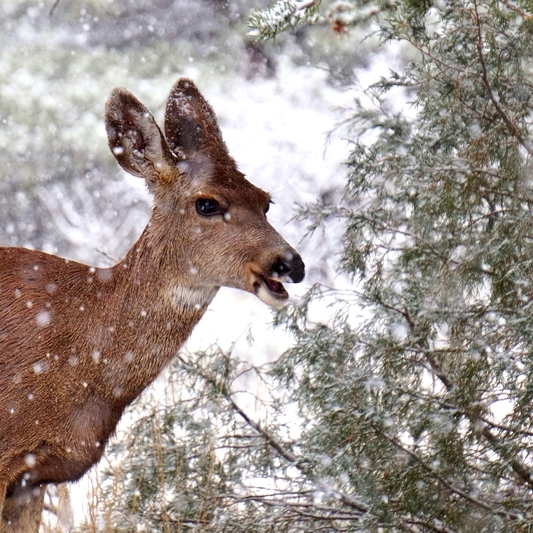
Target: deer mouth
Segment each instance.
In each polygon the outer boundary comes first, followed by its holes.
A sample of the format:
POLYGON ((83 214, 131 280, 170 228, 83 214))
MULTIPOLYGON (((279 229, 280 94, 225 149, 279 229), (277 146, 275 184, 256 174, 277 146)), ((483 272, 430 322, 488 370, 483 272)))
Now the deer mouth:
POLYGON ((263 276, 259 276, 259 279, 254 284, 255 294, 266 304, 276 308, 282 307, 288 298, 289 296, 282 283, 277 279, 270 278, 263 276))
POLYGON ((287 292, 282 284, 279 280, 270 278, 262 277, 261 280, 266 286, 270 293, 280 300, 286 300, 289 296, 287 292))

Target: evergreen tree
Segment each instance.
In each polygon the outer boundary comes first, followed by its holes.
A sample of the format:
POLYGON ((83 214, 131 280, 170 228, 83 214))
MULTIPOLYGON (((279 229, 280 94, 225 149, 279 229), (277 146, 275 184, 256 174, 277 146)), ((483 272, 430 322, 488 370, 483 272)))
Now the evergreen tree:
POLYGON ((533 526, 533 431, 530 421, 533 408, 533 225, 532 208, 533 12, 528 1, 453 0, 431 4, 423 0, 376 3, 349 1, 329 3, 321 14, 319 2, 284 1, 251 19, 255 35, 272 37, 297 23, 330 20, 344 31, 354 24, 378 32, 382 41, 411 47, 416 53, 402 72, 393 72, 366 91, 374 106, 358 101, 350 122, 352 142, 342 203, 305 205, 299 213, 313 231, 336 219, 344 227, 339 269, 353 280, 351 289, 340 291, 316 285, 303 300, 277 313, 275 322, 292 330, 297 343, 267 371, 276 399, 266 407, 268 424, 261 425, 236 403, 232 384, 241 367, 227 354, 216 352, 177 359, 181 400, 166 408, 138 407, 146 412, 131 435, 152 441, 144 450, 114 455, 124 474, 121 491, 108 491, 108 499, 120 494, 123 516, 112 519, 117 531, 134 530, 133 523, 149 530, 328 532, 529 532, 533 526), (334 314, 327 324, 313 323, 310 309, 322 299, 334 303, 334 314), (411 100, 408 112, 393 112, 388 100, 393 91, 411 100), (154 434, 151 429, 155 415, 164 421, 154 434), (157 434, 168 441, 168 445, 152 446, 157 434), (145 466, 132 464, 135 457, 149 458, 145 466), (157 497, 158 511, 150 507, 157 497))

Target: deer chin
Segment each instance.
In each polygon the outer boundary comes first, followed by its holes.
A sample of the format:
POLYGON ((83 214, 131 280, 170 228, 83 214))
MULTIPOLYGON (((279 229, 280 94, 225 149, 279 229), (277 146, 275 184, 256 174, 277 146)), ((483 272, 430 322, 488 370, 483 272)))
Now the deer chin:
POLYGON ((268 278, 260 276, 258 281, 254 285, 255 294, 256 294, 258 298, 266 304, 277 309, 284 307, 288 300, 289 295, 282 284, 278 279, 268 278))

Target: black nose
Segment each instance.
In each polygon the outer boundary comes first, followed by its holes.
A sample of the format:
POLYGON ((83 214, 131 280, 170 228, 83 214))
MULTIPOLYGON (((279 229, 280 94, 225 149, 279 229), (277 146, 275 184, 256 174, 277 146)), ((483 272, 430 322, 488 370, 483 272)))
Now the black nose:
POLYGON ((271 269, 280 276, 288 276, 292 282, 297 283, 301 282, 305 275, 305 267, 304 263, 299 255, 293 252, 290 252, 278 258, 271 269))

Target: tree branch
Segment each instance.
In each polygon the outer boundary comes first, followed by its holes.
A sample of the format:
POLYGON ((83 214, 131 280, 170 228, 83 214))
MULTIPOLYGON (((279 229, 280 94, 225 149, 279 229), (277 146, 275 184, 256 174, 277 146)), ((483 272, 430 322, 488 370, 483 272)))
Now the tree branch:
POLYGON ((492 505, 475 498, 466 492, 452 484, 439 474, 435 469, 430 466, 414 452, 402 445, 396 438, 388 436, 388 435, 375 426, 375 431, 377 432, 397 448, 418 462, 422 468, 429 473, 443 485, 452 492, 461 497, 470 503, 479 507, 495 515, 513 519, 514 520, 520 520, 522 516, 506 511, 494 509, 492 505))
MULTIPOLYGON (((503 449, 499 440, 491 431, 487 424, 483 421, 478 413, 473 411, 463 410, 463 414, 472 424, 483 423, 483 430, 481 433, 492 448, 512 469, 519 478, 522 481, 531 489, 533 489, 533 484, 532 473, 518 458, 508 458, 508 453, 503 449)), ((454 388, 454 383, 445 373, 427 348, 418 343, 423 355, 428 362, 432 370, 443 384, 448 392, 454 388)), ((415 323, 408 308, 406 306, 402 313, 406 320, 411 330, 415 330, 415 323)))
POLYGON ((483 52, 483 43, 482 24, 479 16, 477 0, 474 0, 474 6, 475 22, 477 30, 477 37, 476 46, 480 63, 482 70, 482 82, 486 89, 490 99, 493 105, 504 122, 512 136, 514 136, 525 149, 529 155, 533 157, 533 145, 526 139, 522 135, 518 127, 508 116, 496 97, 490 83, 483 52))
POLYGON ((184 367, 197 373, 210 385, 214 387, 229 403, 233 410, 240 415, 247 424, 264 438, 268 445, 272 447, 280 456, 295 467, 319 489, 326 494, 330 495, 344 504, 356 510, 361 514, 369 513, 370 507, 349 495, 340 492, 324 481, 316 479, 309 473, 301 462, 293 453, 286 449, 265 429, 261 427, 261 425, 250 418, 243 409, 238 406, 232 397, 231 391, 226 384, 209 375, 203 370, 190 364, 179 353, 178 358, 184 367))

